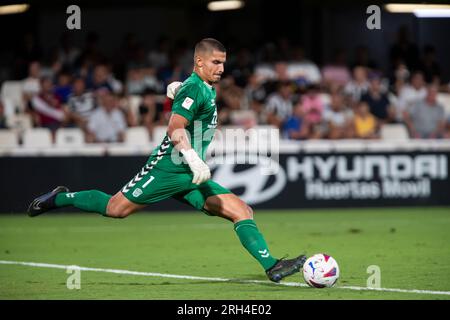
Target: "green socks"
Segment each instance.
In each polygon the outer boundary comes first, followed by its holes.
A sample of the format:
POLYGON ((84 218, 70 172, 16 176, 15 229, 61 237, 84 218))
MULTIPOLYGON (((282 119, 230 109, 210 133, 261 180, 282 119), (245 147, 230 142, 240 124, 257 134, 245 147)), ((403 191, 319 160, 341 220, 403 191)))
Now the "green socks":
POLYGON ((262 267, 266 270, 270 269, 278 260, 271 256, 267 245, 262 234, 259 231, 255 223, 251 218, 246 220, 242 220, 238 222, 234 225, 234 229, 236 232, 242 244, 251 255, 260 263, 262 267))
POLYGON ((84 211, 92 212, 96 212, 101 214, 107 217, 106 211, 107 205, 111 196, 100 191, 96 190, 89 190, 87 191, 73 192, 65 193, 61 193, 57 194, 55 201, 55 205, 58 207, 73 206, 84 211))

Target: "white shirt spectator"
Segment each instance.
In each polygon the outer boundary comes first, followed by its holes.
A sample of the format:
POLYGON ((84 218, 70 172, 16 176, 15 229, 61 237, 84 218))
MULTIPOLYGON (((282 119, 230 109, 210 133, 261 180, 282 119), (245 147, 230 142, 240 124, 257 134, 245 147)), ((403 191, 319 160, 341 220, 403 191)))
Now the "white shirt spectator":
POLYGON ((329 107, 327 107, 324 112, 323 117, 324 120, 331 123, 335 126, 338 127, 342 127, 346 125, 347 121, 351 118, 353 114, 351 110, 346 109, 337 111, 332 109, 329 107))
POLYGON ((344 88, 344 93, 351 98, 354 102, 360 101, 362 95, 366 93, 368 91, 369 87, 369 83, 368 81, 360 83, 354 82, 356 81, 350 81, 344 88))
POLYGON ((28 95, 31 97, 39 93, 41 89, 40 82, 41 81, 37 78, 27 77, 29 78, 24 79, 22 85, 24 94, 28 95))
POLYGON ((287 68, 287 72, 289 79, 296 80, 304 78, 308 84, 315 84, 320 83, 321 79, 321 74, 319 69, 316 64, 308 60, 305 60, 301 62, 297 62, 289 63, 287 68))
POLYGON ((292 114, 293 110, 293 104, 291 100, 289 99, 283 99, 281 95, 275 93, 270 96, 269 96, 268 100, 266 104, 266 108, 267 112, 272 113, 273 113, 277 116, 282 119, 286 119, 292 114))
POLYGON ((399 120, 403 119, 403 112, 407 110, 414 105, 424 100, 427 94, 427 90, 424 86, 419 89, 414 88, 413 86, 407 85, 402 88, 399 93, 396 108, 398 121, 399 120))
POLYGON ((112 110, 111 112, 107 112, 103 107, 98 107, 92 114, 89 118, 88 127, 89 131, 95 135, 96 141, 105 142, 118 142, 120 133, 125 131, 126 127, 126 122, 125 118, 123 114, 120 110, 116 109, 112 110))

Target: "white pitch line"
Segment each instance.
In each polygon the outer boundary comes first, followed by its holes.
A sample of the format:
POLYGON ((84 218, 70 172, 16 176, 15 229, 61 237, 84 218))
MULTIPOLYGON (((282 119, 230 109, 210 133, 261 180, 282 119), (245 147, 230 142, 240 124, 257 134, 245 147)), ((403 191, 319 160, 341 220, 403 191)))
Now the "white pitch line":
MULTIPOLYGON (((205 277, 182 275, 168 274, 148 272, 144 272, 116 269, 106 269, 100 268, 82 267, 74 265, 65 265, 42 263, 0 260, 0 264, 9 265, 19 265, 35 267, 60 269, 77 268, 81 271, 85 271, 102 272, 120 274, 154 277, 184 279, 208 281, 227 282, 252 283, 266 284, 296 287, 307 287, 306 284, 295 282, 287 282, 275 283, 268 281, 258 280, 230 279, 214 277, 205 277)), ((341 289, 364 291, 377 291, 388 292, 411 293, 437 295, 450 295, 450 291, 436 291, 412 289, 412 290, 392 288, 373 288, 353 286, 337 286, 334 288, 341 289)))

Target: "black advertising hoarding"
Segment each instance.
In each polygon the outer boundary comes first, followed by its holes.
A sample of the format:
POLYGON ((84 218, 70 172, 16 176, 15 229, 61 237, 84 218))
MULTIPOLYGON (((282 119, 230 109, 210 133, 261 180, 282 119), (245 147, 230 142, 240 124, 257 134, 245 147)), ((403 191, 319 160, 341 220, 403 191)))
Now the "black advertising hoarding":
POLYGON ((449 152, 432 152, 396 153, 349 153, 305 154, 281 154, 279 160, 280 167, 276 175, 264 176, 254 166, 242 165, 238 166, 228 165, 219 166, 214 173, 214 179, 225 186, 231 188, 250 204, 258 208, 297 208, 394 206, 409 206, 450 205, 449 152))
MULTIPOLYGON (((274 162, 278 169, 276 175, 262 175, 261 165, 235 164, 224 164, 212 166, 214 180, 229 188, 255 208, 265 209, 345 207, 418 206, 450 206, 449 151, 428 152, 350 153, 317 153, 279 154, 279 162, 274 162)), ((113 194, 122 188, 140 169, 148 158, 141 156, 109 156, 104 157, 0 157, 0 189, 2 196, 0 203, 0 213, 25 212, 29 202, 37 195, 44 193, 58 185, 66 185, 73 191, 92 189, 97 189, 113 194)), ((179 210, 190 209, 185 205, 172 200, 150 205, 149 210, 179 210)))

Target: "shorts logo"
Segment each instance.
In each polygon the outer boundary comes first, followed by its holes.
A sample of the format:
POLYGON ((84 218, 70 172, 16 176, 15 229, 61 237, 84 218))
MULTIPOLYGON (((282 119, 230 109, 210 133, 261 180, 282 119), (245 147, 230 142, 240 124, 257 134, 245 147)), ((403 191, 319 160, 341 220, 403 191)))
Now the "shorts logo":
POLYGON ((194 100, 188 97, 186 97, 182 104, 182 108, 183 107, 188 110, 189 110, 194 101, 194 100))
POLYGON ((138 197, 144 192, 139 188, 138 188, 134 190, 132 194, 134 197, 138 197))

